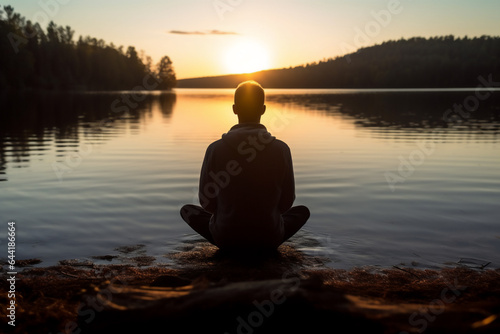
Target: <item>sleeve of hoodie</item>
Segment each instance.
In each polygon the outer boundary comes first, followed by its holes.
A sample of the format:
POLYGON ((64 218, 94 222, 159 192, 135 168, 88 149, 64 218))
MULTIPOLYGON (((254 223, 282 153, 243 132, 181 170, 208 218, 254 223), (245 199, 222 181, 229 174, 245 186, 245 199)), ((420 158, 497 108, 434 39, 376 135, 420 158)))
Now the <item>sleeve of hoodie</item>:
POLYGON ((281 196, 279 204, 279 209, 282 214, 289 209, 290 209, 295 199, 295 193, 294 176, 292 159, 291 154, 289 147, 285 143, 285 148, 283 151, 285 163, 285 168, 283 181, 282 186, 281 196))
POLYGON ((200 175, 199 190, 199 195, 198 193, 200 203, 203 208, 209 212, 214 213, 217 207, 217 196, 211 196, 205 193, 206 185, 212 181, 209 175, 210 171, 213 170, 213 150, 211 144, 207 149, 204 158, 200 175))

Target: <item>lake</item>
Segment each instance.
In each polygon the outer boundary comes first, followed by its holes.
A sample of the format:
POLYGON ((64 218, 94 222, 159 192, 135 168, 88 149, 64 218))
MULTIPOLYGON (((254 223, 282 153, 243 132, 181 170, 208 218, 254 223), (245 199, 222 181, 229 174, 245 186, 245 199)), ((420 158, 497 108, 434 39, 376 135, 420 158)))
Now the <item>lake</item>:
MULTIPOLYGON (((290 145, 293 157, 296 183, 296 205, 308 205, 312 214, 304 229, 289 241, 291 245, 305 254, 322 258, 327 267, 348 269, 357 266, 435 268, 464 266, 499 268, 500 262, 500 91, 491 89, 391 90, 288 90, 268 89, 267 94, 267 111, 262 120, 270 132, 290 145)), ((15 221, 17 232, 16 259, 41 258, 40 266, 56 265, 60 260, 92 261, 96 263, 132 263, 137 256, 153 257, 151 264, 168 265, 173 262, 167 255, 197 243, 201 239, 180 219, 179 210, 184 203, 197 203, 198 178, 206 147, 238 122, 231 109, 233 89, 178 89, 172 92, 136 92, 33 94, 3 96, 0 100, 0 220, 6 237, 8 221, 15 221), (111 262, 92 257, 106 255, 113 257, 111 262)), ((0 259, 7 260, 6 238, 2 238, 0 259)))

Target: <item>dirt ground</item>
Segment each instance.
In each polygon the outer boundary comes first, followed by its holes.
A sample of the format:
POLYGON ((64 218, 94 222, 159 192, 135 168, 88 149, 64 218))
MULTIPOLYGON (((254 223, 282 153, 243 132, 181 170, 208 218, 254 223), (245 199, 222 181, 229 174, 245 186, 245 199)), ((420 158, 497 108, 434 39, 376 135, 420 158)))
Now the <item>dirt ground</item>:
POLYGON ((182 333, 300 333, 306 331, 312 333, 348 333, 361 331, 371 333, 500 333, 500 269, 472 268, 461 266, 437 270, 431 270, 396 267, 386 269, 356 268, 349 270, 332 269, 321 265, 321 259, 308 257, 289 246, 282 246, 276 254, 261 256, 226 255, 207 244, 170 255, 176 265, 146 266, 112 264, 102 265, 63 261, 58 266, 27 268, 16 275, 16 302, 15 327, 8 324, 7 312, 9 285, 7 272, 3 269, 0 287, 0 295, 2 323, 0 331, 4 333, 144 333, 155 332, 182 333))

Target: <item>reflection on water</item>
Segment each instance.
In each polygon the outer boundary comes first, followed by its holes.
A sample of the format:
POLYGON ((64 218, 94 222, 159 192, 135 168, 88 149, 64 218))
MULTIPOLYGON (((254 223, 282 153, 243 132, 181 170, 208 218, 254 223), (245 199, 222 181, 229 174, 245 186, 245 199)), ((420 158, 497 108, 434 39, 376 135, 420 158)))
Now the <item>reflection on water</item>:
POLYGON ((111 139, 117 134, 125 132, 133 133, 138 131, 140 124, 150 118, 153 109, 158 109, 166 120, 170 118, 176 101, 176 95, 172 93, 145 93, 135 101, 128 98, 129 103, 123 102, 125 98, 130 96, 131 92, 122 93, 68 94, 34 94, 18 96, 3 96, 0 101, 3 110, 0 114, 0 181, 7 181, 6 167, 8 163, 10 168, 28 168, 31 160, 44 155, 53 148, 55 152, 55 161, 63 162, 69 155, 78 150, 81 142, 89 142, 95 145, 111 139))
POLYGON ((464 136, 483 136, 496 138, 499 132, 500 116, 500 93, 493 94, 486 99, 476 104, 463 104, 471 96, 475 95, 474 91, 462 92, 443 92, 439 91, 411 92, 387 92, 373 91, 361 92, 357 91, 347 94, 325 94, 320 91, 315 94, 310 93, 293 95, 269 95, 267 100, 282 104, 292 104, 306 107, 309 111, 322 113, 333 116, 338 116, 351 120, 355 125, 370 128, 380 128, 379 135, 390 134, 399 129, 409 133, 413 130, 420 132, 438 129, 455 129, 462 132, 464 136))
MULTIPOLYGON (((500 192, 499 150, 500 112, 500 92, 491 93, 487 98, 474 100, 475 91, 414 91, 298 90, 267 90, 268 109, 262 121, 272 133, 289 144, 292 150, 297 186, 297 204, 306 204, 313 213, 304 230, 292 242, 302 252, 330 258, 332 266, 346 268, 357 265, 388 266, 403 263, 429 267, 457 263, 463 258, 474 258, 500 265, 500 229, 498 223, 500 192)), ((16 220, 20 228, 19 258, 41 257, 43 266, 53 264, 62 259, 89 259, 116 254, 124 246, 141 244, 142 255, 155 256, 157 263, 167 261, 163 255, 181 247, 182 241, 197 238, 177 215, 182 204, 195 202, 200 166, 206 146, 235 124, 236 119, 231 110, 233 90, 181 90, 174 92, 132 92, 73 94, 28 94, 20 96, 3 96, 0 100, 0 187, 0 221, 16 220)))

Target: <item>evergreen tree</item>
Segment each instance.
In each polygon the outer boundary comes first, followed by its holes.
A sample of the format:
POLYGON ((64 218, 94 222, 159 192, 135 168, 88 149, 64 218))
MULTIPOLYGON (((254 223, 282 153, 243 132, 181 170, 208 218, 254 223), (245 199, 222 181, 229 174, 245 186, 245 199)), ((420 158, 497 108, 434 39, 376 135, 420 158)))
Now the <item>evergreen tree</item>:
POLYGON ((176 76, 173 68, 171 59, 167 56, 164 56, 160 61, 157 66, 157 72, 158 76, 161 81, 159 85, 159 89, 170 89, 176 85, 176 76))
MULTIPOLYGON (((116 47, 112 44, 106 45, 105 41, 88 36, 84 37, 80 36, 75 43, 74 37, 75 31, 68 26, 59 26, 53 21, 49 22, 45 32, 38 23, 34 24, 14 11, 13 6, 4 6, 0 13, 0 90, 17 90, 32 89, 55 90, 117 90, 132 89, 142 84, 144 78, 152 72, 152 59, 144 54, 139 54, 133 46, 129 46, 124 53, 123 46, 116 47)), ((165 89, 170 89, 175 86, 175 75, 170 58, 165 55, 159 63, 157 75, 165 79, 160 88, 165 89)))

